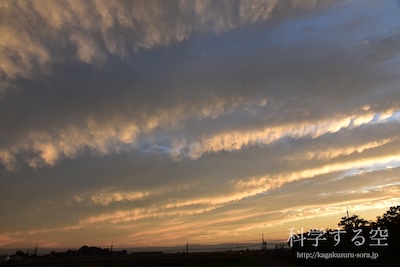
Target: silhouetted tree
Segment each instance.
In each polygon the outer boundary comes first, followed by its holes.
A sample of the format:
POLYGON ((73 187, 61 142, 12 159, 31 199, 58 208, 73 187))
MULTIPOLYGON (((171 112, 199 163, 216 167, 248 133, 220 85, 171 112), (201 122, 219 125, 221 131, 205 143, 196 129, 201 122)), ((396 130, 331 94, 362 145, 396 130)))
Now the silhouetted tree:
POLYGON ((343 227, 346 230, 357 229, 369 227, 372 222, 361 218, 357 215, 354 215, 350 217, 342 217, 340 222, 338 224, 339 227, 343 227))
POLYGON ((380 216, 377 217, 377 225, 383 226, 390 227, 400 226, 400 204, 399 206, 395 206, 391 207, 390 208, 382 217, 380 216))
POLYGON ((25 253, 20 250, 18 250, 14 255, 21 258, 25 258, 24 259, 28 258, 29 254, 27 253, 25 253))
POLYGON ((79 254, 82 255, 88 256, 93 255, 106 255, 111 253, 109 249, 102 249, 98 247, 94 247, 92 246, 90 247, 86 246, 82 246, 78 251, 79 254))
POLYGON ((84 245, 86 246, 83 246, 77 251, 81 254, 87 254, 85 255, 91 254, 91 250, 88 246, 84 245))
POLYGON ((387 238, 389 250, 393 253, 398 253, 398 249, 400 246, 400 204, 399 206, 395 206, 391 207, 390 208, 383 216, 379 216, 377 217, 377 221, 374 225, 374 227, 380 227, 383 229, 388 230, 388 238, 387 238))

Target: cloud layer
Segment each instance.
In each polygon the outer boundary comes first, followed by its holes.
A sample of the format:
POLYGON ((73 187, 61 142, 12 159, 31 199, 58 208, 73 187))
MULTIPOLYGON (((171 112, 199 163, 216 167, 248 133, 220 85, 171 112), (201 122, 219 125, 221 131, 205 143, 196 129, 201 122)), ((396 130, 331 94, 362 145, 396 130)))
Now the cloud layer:
POLYGON ((379 4, 374 1, 172 1, 62 1, 2 1, 0 5, 0 92, 0 158, 1 206, 6 215, 0 223, 0 247, 21 246, 35 240, 53 246, 79 246, 81 236, 97 245, 112 238, 122 245, 153 245, 150 240, 155 237, 166 246, 180 244, 189 236, 194 242, 212 243, 239 240, 259 240, 258 235, 269 231, 274 238, 286 238, 281 228, 288 223, 309 218, 309 224, 324 221, 325 225, 310 225, 310 227, 334 227, 347 206, 356 212, 365 212, 372 220, 376 213, 398 203, 400 154, 399 138, 400 100, 398 75, 400 34, 397 3, 389 1, 379 4))

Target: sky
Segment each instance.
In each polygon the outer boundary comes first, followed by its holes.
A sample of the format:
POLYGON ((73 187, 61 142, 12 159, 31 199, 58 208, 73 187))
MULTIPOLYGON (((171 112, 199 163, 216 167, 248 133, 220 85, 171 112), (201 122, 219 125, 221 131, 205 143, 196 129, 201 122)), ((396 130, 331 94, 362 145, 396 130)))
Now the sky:
POLYGON ((79 247, 86 245, 107 247, 112 241, 116 247, 157 246, 251 242, 261 242, 262 233, 268 241, 287 240, 290 228, 335 228, 347 210, 371 221, 400 202, 400 30, 400 1, 351 0, 343 1, 294 0, 160 1, 99 1, 1 0, 0 9, 0 248, 35 247, 79 247))

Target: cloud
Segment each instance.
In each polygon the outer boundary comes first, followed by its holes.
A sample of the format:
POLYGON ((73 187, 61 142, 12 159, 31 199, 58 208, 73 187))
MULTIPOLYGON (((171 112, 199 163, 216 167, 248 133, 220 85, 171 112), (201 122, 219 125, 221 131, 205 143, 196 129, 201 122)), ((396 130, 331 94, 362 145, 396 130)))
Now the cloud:
MULTIPOLYGON (((355 47, 341 44, 340 49, 335 48, 336 45, 317 40, 315 36, 305 36, 297 42, 283 34, 291 24, 278 24, 277 30, 267 24, 253 26, 252 31, 241 31, 240 27, 268 19, 270 13, 286 18, 280 11, 299 6, 294 1, 289 8, 273 2, 239 3, 240 19, 230 18, 238 15, 233 10, 239 8, 228 1, 218 4, 210 2, 183 2, 165 6, 155 0, 145 4, 140 2, 122 2, 117 6, 112 3, 96 2, 76 3, 74 2, 50 3, 4 2, 4 12, 9 16, 17 11, 28 13, 27 18, 32 18, 31 28, 38 28, 38 40, 50 40, 42 46, 54 49, 53 42, 67 42, 63 47, 79 61, 62 59, 51 68, 51 74, 36 74, 28 79, 13 79, 20 92, 9 92, 2 103, 2 124, 7 126, 0 133, 4 141, 1 145, 1 160, 8 170, 16 170, 21 163, 32 167, 52 166, 62 158, 73 158, 87 149, 100 156, 121 151, 124 144, 133 144, 135 148, 143 146, 163 148, 176 158, 188 156, 196 159, 205 153, 238 149, 261 141, 267 144, 282 138, 297 138, 307 134, 316 136, 345 127, 351 119, 351 128, 371 120, 371 116, 398 111, 397 99, 393 95, 396 77, 374 67, 383 61, 377 59, 368 66, 365 62, 371 53, 369 48, 364 50, 367 56, 359 58, 351 55, 355 47), (125 37, 125 30, 134 35, 140 30, 142 38, 153 40, 154 45, 146 46, 146 52, 138 50, 134 56, 122 56, 123 53, 106 47, 117 47, 107 43, 107 34, 118 34, 112 39, 139 46, 141 38, 131 40, 125 37), (142 37, 161 30, 164 26, 172 29, 170 34, 178 34, 174 27, 181 20, 196 30, 187 31, 187 36, 177 43, 159 37, 142 37), (200 29, 219 29, 216 35, 208 35, 200 29), (64 38, 47 38, 47 35, 65 35, 64 38), (176 11, 181 15, 174 20, 169 19, 176 11), (146 16, 149 9, 160 16, 146 16), (231 11, 210 15, 222 9, 231 11), (185 14, 193 12, 197 15, 194 18, 185 14), (96 10, 88 16, 85 10, 96 10), (82 62, 99 67, 93 69, 82 62), (383 102, 391 95, 392 102, 383 102), (161 49, 164 45, 170 45, 168 50, 161 49), (195 37, 192 32, 203 32, 195 37), (370 107, 368 111, 362 110, 366 106, 370 107), (265 6, 260 12, 258 6, 265 6), (16 121, 23 118, 23 124, 16 121), (256 36, 267 35, 260 39, 256 36), (132 12, 137 15, 128 16, 132 12)), ((21 27, 27 23, 24 19, 6 25, 10 28, 21 27)), ((60 50, 53 50, 58 56, 50 56, 56 61, 63 53, 60 50)), ((303 3, 308 8, 317 7, 317 2, 303 3)), ((45 61, 51 60, 40 56, 45 61)))
MULTIPOLYGON (((296 101, 280 99, 274 95, 275 89, 266 94, 258 89, 249 93, 238 86, 228 90, 212 91, 222 80, 217 79, 212 82, 209 90, 200 91, 189 82, 181 86, 189 89, 184 91, 183 98, 178 101, 174 96, 162 99, 153 92, 138 88, 152 88, 152 82, 138 80, 136 86, 129 90, 126 85, 114 93, 107 91, 109 87, 102 85, 98 88, 88 90, 80 83, 70 85, 78 88, 66 88, 67 96, 63 93, 46 97, 55 104, 43 104, 43 93, 28 94, 17 100, 27 104, 29 108, 22 110, 6 103, 3 107, 5 114, 16 114, 20 117, 26 118, 27 124, 17 124, 12 116, 2 115, 7 127, 2 130, 3 136, 8 142, 3 144, 2 162, 11 170, 15 169, 15 158, 28 152, 34 152, 35 158, 25 159, 30 166, 37 167, 54 164, 61 157, 74 157, 86 148, 96 153, 105 154, 119 151, 122 144, 154 143, 158 146, 167 146, 171 154, 175 157, 186 155, 196 159, 206 152, 239 149, 244 146, 259 143, 267 144, 283 138, 298 138, 309 135, 316 137, 323 134, 337 131, 344 127, 356 127, 372 121, 375 116, 378 121, 397 113, 398 107, 397 102, 377 104, 364 110, 369 101, 367 89, 364 102, 358 103, 359 107, 345 107, 354 101, 360 102, 360 97, 350 97, 344 101, 344 109, 336 113, 333 118, 329 118, 332 109, 336 108, 336 104, 323 110, 320 109, 320 99, 310 104, 302 95, 303 91, 293 90, 292 96, 296 101), (191 91, 197 97, 197 103, 188 95, 191 91), (91 98, 92 93, 97 95, 95 103, 91 98), (167 138, 171 144, 159 143, 167 138), (136 98, 142 91, 141 102, 136 98), (247 119, 239 121, 238 116, 247 119), (76 104, 71 110, 71 102, 76 104), (67 118, 60 121, 59 116, 67 118)), ((165 92, 177 93, 172 85, 168 85, 163 87, 165 92)), ((92 77, 82 79, 83 84, 94 82, 92 77)), ((106 72, 107 78, 111 78, 114 71, 106 72)), ((382 93, 381 99, 393 92, 382 93)), ((328 70, 319 80, 330 74, 328 70)), ((60 86, 58 81, 55 86, 60 86)))
POLYGON ((251 238, 266 229, 279 232, 288 223, 307 218, 323 221, 322 212, 332 225, 335 214, 339 219, 346 205, 359 212, 376 210, 398 203, 399 178, 399 140, 400 96, 398 92, 398 15, 392 4, 376 5, 368 1, 360 8, 360 2, 292 1, 103 1, 1 1, 0 8, 0 71, 1 79, 0 124, 0 205, 4 218, 0 223, 0 246, 20 245, 35 239, 51 244, 80 244, 82 237, 98 242, 103 238, 118 238, 125 244, 148 244, 155 235, 162 244, 177 244, 191 235, 198 242, 251 238))
MULTIPOLYGON (((222 32, 248 24, 267 20, 275 9, 276 1, 255 1, 250 3, 246 1, 224 1, 217 3, 210 1, 174 1, 166 5, 161 1, 120 1, 107 3, 103 1, 86 1, 82 3, 73 0, 60 3, 52 1, 29 2, 21 1, 5 1, 1 4, 2 16, 2 29, 0 69, 5 80, 12 80, 18 77, 32 77, 37 73, 50 71, 53 64, 74 60, 101 66, 110 55, 121 57, 130 56, 141 49, 149 49, 159 46, 170 45, 181 42, 197 32, 213 31, 217 33, 222 32)), ((317 1, 305 2, 304 6, 308 8, 315 6, 317 1)), ((293 2, 288 8, 296 8, 304 4, 293 2)), ((3 92, 9 86, 0 88, 3 92)))

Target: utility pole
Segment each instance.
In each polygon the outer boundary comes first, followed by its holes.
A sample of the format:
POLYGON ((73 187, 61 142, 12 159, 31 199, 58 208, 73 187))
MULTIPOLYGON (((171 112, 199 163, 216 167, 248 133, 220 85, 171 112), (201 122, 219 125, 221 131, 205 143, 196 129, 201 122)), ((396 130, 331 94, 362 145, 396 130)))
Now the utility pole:
POLYGON ((37 242, 34 250, 34 254, 32 254, 36 257, 37 256, 38 244, 37 242))
POLYGON ((188 241, 187 239, 186 250, 187 255, 189 252, 188 241))
POLYGON ((262 234, 262 250, 265 251, 267 250, 267 246, 266 241, 264 238, 264 234, 262 234))
POLYGON ((111 246, 111 253, 113 250, 113 241, 112 239, 111 246))

